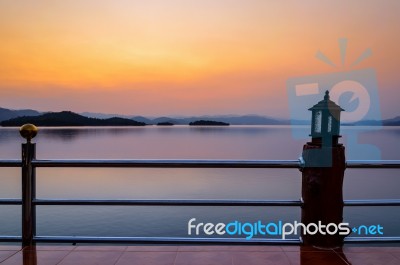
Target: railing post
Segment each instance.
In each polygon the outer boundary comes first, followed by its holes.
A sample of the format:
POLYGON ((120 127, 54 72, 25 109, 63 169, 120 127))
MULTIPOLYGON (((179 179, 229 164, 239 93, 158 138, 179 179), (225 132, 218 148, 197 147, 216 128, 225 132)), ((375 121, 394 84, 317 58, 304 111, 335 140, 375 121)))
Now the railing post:
MULTIPOLYGON (((325 227, 322 233, 311 234, 303 235, 303 241, 305 245, 310 245, 320 247, 325 247, 329 248, 342 246, 345 235, 340 235, 338 230, 333 234, 329 234, 326 230, 327 225, 332 223, 337 226, 343 222, 343 209, 344 205, 343 198, 343 186, 345 166, 345 149, 343 145, 338 145, 330 147, 323 147, 310 143, 306 143, 303 149, 303 158, 306 163, 306 167, 302 169, 302 197, 303 201, 302 214, 302 223, 306 225, 311 223, 325 227), (330 166, 319 167, 315 165, 321 161, 321 155, 325 157, 330 157, 332 165, 330 166), (307 163, 314 165, 307 167, 307 163)), ((328 228, 331 232, 335 230, 332 226, 328 228)), ((314 231, 316 229, 312 228, 310 230, 314 231)))
POLYGON ((33 240, 36 233, 36 209, 32 202, 36 196, 36 188, 35 169, 32 165, 32 160, 36 158, 36 154, 35 149, 36 145, 30 141, 35 137, 37 133, 38 129, 34 125, 30 124, 25 124, 20 129, 20 135, 28 141, 22 144, 22 247, 32 246, 36 244, 33 240))
POLYGON ((340 124, 340 111, 344 111, 330 99, 328 90, 325 94, 324 99, 310 109, 313 113, 311 129, 312 141, 304 145, 302 157, 305 163, 302 172, 302 197, 303 201, 302 212, 302 223, 310 228, 305 234, 303 228, 303 241, 305 245, 310 245, 320 247, 340 247, 346 234, 339 233, 339 224, 343 222, 343 185, 345 166, 345 149, 343 145, 338 143, 340 124))

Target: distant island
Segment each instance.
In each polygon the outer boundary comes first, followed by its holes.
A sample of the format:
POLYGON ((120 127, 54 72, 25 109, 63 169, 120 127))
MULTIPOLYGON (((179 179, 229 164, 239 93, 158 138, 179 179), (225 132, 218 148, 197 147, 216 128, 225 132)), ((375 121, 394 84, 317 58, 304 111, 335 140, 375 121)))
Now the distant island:
POLYGON ((22 126, 23 124, 30 123, 40 126, 46 127, 47 126, 55 127, 66 126, 145 126, 146 124, 142 122, 138 122, 134 120, 116 117, 105 119, 90 118, 74 113, 70 111, 63 111, 61 112, 51 112, 36 116, 24 116, 11 119, 1 122, 1 126, 7 127, 18 126, 22 126))
POLYGON ((157 126, 173 126, 174 124, 170 122, 161 122, 157 123, 157 126))
POLYGON ((216 121, 206 120, 197 120, 199 121, 190 122, 189 125, 192 126, 229 126, 230 124, 228 123, 216 121))

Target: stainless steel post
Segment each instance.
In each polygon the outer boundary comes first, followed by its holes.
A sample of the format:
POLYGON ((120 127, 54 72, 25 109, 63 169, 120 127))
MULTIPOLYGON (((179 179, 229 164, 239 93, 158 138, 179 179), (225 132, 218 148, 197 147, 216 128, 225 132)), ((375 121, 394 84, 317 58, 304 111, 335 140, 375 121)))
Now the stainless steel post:
POLYGON ((28 141, 22 145, 22 247, 33 246, 35 243, 33 239, 36 233, 36 210, 33 201, 36 196, 36 188, 35 169, 32 165, 32 160, 34 160, 36 155, 35 149, 36 145, 30 141, 35 137, 37 133, 37 129, 34 125, 30 124, 26 124, 20 128, 20 134, 28 141))

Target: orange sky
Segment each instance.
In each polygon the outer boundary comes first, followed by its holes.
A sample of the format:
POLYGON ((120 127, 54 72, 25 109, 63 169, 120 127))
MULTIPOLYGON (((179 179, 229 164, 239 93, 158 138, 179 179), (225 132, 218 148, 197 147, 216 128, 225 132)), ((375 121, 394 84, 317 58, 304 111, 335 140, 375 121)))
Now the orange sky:
POLYGON ((333 68, 317 60, 315 54, 317 50, 321 50, 340 66, 340 58, 337 40, 342 37, 349 38, 347 62, 351 62, 367 48, 372 48, 373 55, 356 68, 372 67, 377 70, 383 117, 400 115, 398 110, 400 77, 397 72, 400 60, 399 40, 400 24, 400 1, 320 1, 204 0, 200 1, 180 0, 115 1, 107 0, 77 1, 29 1, 1 0, 0 5, 0 107, 19 109, 28 108, 57 111, 61 110, 84 111, 141 115, 246 114, 250 113, 283 117, 288 116, 286 81, 290 77, 349 70, 349 66, 333 68))

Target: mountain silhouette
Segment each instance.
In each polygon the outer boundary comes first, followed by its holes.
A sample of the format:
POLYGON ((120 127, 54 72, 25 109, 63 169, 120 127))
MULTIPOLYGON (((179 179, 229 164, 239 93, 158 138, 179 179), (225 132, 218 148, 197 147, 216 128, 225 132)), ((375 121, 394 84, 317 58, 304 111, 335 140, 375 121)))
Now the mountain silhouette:
POLYGON ((37 116, 26 116, 15 118, 1 122, 1 126, 22 126, 23 124, 30 123, 34 124, 37 126, 77 126, 142 126, 146 125, 145 123, 123 118, 116 117, 105 119, 88 118, 73 112, 69 111, 63 111, 61 112, 53 112, 47 113, 37 116))
MULTIPOLYGON (((113 124, 130 125, 125 123, 131 120, 141 123, 148 124, 155 124, 168 122, 178 125, 185 125, 200 120, 216 120, 234 125, 310 125, 310 120, 294 120, 275 118, 253 114, 247 115, 213 115, 191 116, 172 116, 150 117, 116 114, 94 113, 89 112, 77 113, 69 112, 85 118, 91 118, 97 120, 111 120, 110 123, 113 124), (120 118, 123 120, 116 120, 113 118, 120 118)), ((0 107, 0 122, 19 117, 28 116, 30 117, 48 114, 58 112, 41 112, 29 109, 17 110, 13 110, 0 107)), ((351 123, 344 123, 341 125, 370 126, 400 126, 400 117, 395 117, 395 118, 383 120, 363 120, 351 123)), ((82 124, 93 123, 98 123, 95 121, 87 121, 82 124)), ((78 126, 92 126, 90 125, 75 125, 78 126)), ((64 126, 74 126, 72 125, 61 125, 64 126)), ((96 125, 99 126, 109 126, 107 125, 96 125)), ((109 125, 112 126, 120 126, 118 125, 109 125)))
POLYGON ((40 112, 33 110, 28 109, 22 110, 14 110, 2 108, 0 106, 0 122, 6 120, 18 117, 25 116, 37 116, 41 114, 40 112))

